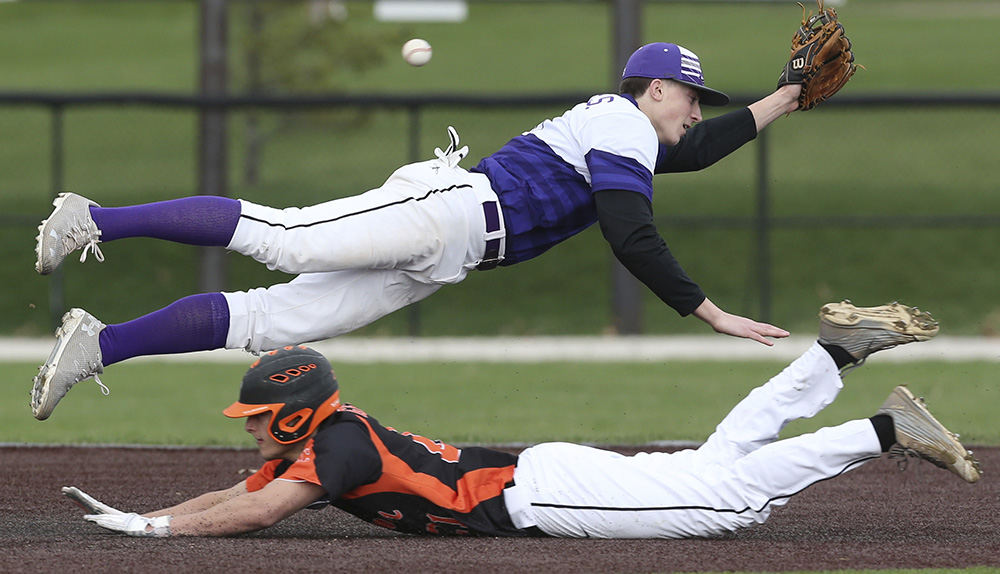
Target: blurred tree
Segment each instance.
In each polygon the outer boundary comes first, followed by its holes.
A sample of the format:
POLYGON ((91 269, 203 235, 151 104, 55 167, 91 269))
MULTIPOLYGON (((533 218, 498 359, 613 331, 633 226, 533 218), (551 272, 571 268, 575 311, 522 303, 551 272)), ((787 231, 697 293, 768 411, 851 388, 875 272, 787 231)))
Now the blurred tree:
MULTIPOLYGON (((339 0, 251 0, 233 5, 246 13, 239 21, 247 22, 240 43, 245 65, 242 70, 245 76, 236 80, 250 95, 325 93, 343 91, 352 74, 359 74, 385 63, 387 51, 395 50, 406 37, 404 29, 382 26, 377 29, 360 25, 361 19, 351 20, 345 3, 339 0)), ((261 149, 267 138, 282 130, 302 125, 315 126, 319 121, 346 123, 342 127, 363 125, 369 114, 360 110, 342 110, 323 112, 309 112, 308 122, 297 121, 303 113, 283 112, 267 134, 261 128, 260 114, 252 109, 246 115, 244 170, 244 184, 255 185, 258 181, 261 149)))

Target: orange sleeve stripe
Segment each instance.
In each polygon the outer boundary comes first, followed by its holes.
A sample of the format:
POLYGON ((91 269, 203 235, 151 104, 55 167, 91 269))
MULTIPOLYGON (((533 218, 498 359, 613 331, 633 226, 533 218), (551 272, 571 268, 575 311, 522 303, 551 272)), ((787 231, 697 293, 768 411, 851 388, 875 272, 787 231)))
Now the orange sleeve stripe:
POLYGON ((274 472, 281 460, 269 460, 252 475, 246 479, 246 487, 248 492, 253 492, 261 489, 269 483, 274 480, 274 472))
POLYGON ((484 468, 468 472, 458 481, 454 489, 429 474, 415 472, 403 461, 391 453, 370 426, 367 420, 360 418, 365 424, 382 460, 383 465, 382 474, 375 483, 361 486, 343 495, 347 499, 385 492, 393 492, 418 495, 441 507, 464 513, 469 513, 482 502, 500 495, 504 485, 513 478, 515 466, 484 468))

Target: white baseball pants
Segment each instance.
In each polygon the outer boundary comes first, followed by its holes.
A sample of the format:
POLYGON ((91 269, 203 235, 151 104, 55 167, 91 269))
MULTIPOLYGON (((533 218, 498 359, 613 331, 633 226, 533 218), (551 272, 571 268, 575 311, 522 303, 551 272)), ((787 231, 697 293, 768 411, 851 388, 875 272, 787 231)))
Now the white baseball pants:
POLYGON ((838 370, 826 351, 815 343, 806 353, 765 384, 753 390, 725 418, 702 447, 670 453, 641 453, 631 456, 569 443, 548 443, 529 448, 520 455, 514 477, 515 485, 504 490, 505 502, 514 524, 522 529, 533 525, 552 536, 610 538, 685 538, 717 535, 765 521, 774 506, 783 505, 790 497, 818 481, 830 478, 880 456, 880 442, 869 419, 857 420, 777 442, 779 431, 791 420, 811 417, 832 402, 842 387, 838 370))
POLYGON ((290 282, 243 292, 224 293, 230 310, 230 324, 226 347, 254 352, 330 338, 360 328, 385 315, 431 295, 443 285, 461 282, 482 260, 487 240, 503 237, 502 213, 500 230, 487 233, 483 203, 498 201, 486 177, 457 167, 457 158, 446 157, 404 166, 393 173, 381 187, 362 194, 303 208, 276 209, 241 200, 241 216, 228 249, 251 257, 271 269, 299 275, 290 282))

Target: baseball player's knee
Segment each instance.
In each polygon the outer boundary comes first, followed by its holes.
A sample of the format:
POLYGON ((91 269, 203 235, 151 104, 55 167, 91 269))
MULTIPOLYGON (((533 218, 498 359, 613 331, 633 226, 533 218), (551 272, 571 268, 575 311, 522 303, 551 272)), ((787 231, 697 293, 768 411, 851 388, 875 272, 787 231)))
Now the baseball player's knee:
POLYGON ((271 270, 277 270, 291 274, 321 270, 327 265, 316 261, 322 261, 327 241, 322 232, 309 224, 322 215, 308 216, 310 208, 293 208, 278 209, 246 202, 242 204, 242 216, 227 248, 264 264, 271 270))

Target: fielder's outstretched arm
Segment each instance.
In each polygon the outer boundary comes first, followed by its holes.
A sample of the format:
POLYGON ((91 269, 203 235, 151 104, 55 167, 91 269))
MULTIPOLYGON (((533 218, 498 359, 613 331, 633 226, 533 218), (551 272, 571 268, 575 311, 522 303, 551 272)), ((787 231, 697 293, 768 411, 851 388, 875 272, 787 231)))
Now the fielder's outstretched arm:
POLYGON ((755 138, 765 127, 783 115, 790 113, 798 108, 798 96, 801 90, 801 85, 791 84, 780 87, 771 94, 751 104, 746 108, 741 108, 716 117, 699 122, 691 128, 687 132, 676 145, 670 146, 663 144, 654 170, 655 174, 697 171, 709 167, 755 138))
POLYGON ((798 98, 803 86, 796 84, 789 84, 778 88, 775 92, 748 106, 753 115, 758 133, 775 120, 782 116, 798 109, 798 98))
POLYGON ((616 257, 629 271, 663 301, 683 316, 690 315, 706 298, 699 286, 689 278, 679 263, 672 254, 655 226, 651 204, 645 196, 638 192, 623 190, 602 190, 593 194, 601 231, 616 257))
POLYGON ((682 316, 693 314, 720 333, 750 339, 769 346, 773 344, 767 337, 781 338, 789 336, 788 332, 775 326, 725 312, 708 299, 697 284, 689 278, 672 254, 655 227, 651 205, 646 197, 639 193, 625 190, 604 190, 594 193, 600 227, 614 254, 629 271, 663 301, 673 308, 682 316))
POLYGON ((709 167, 737 150, 757 136, 756 117, 752 109, 741 108, 719 116, 698 122, 687 131, 676 145, 661 144, 653 174, 676 173, 698 171, 709 167))

